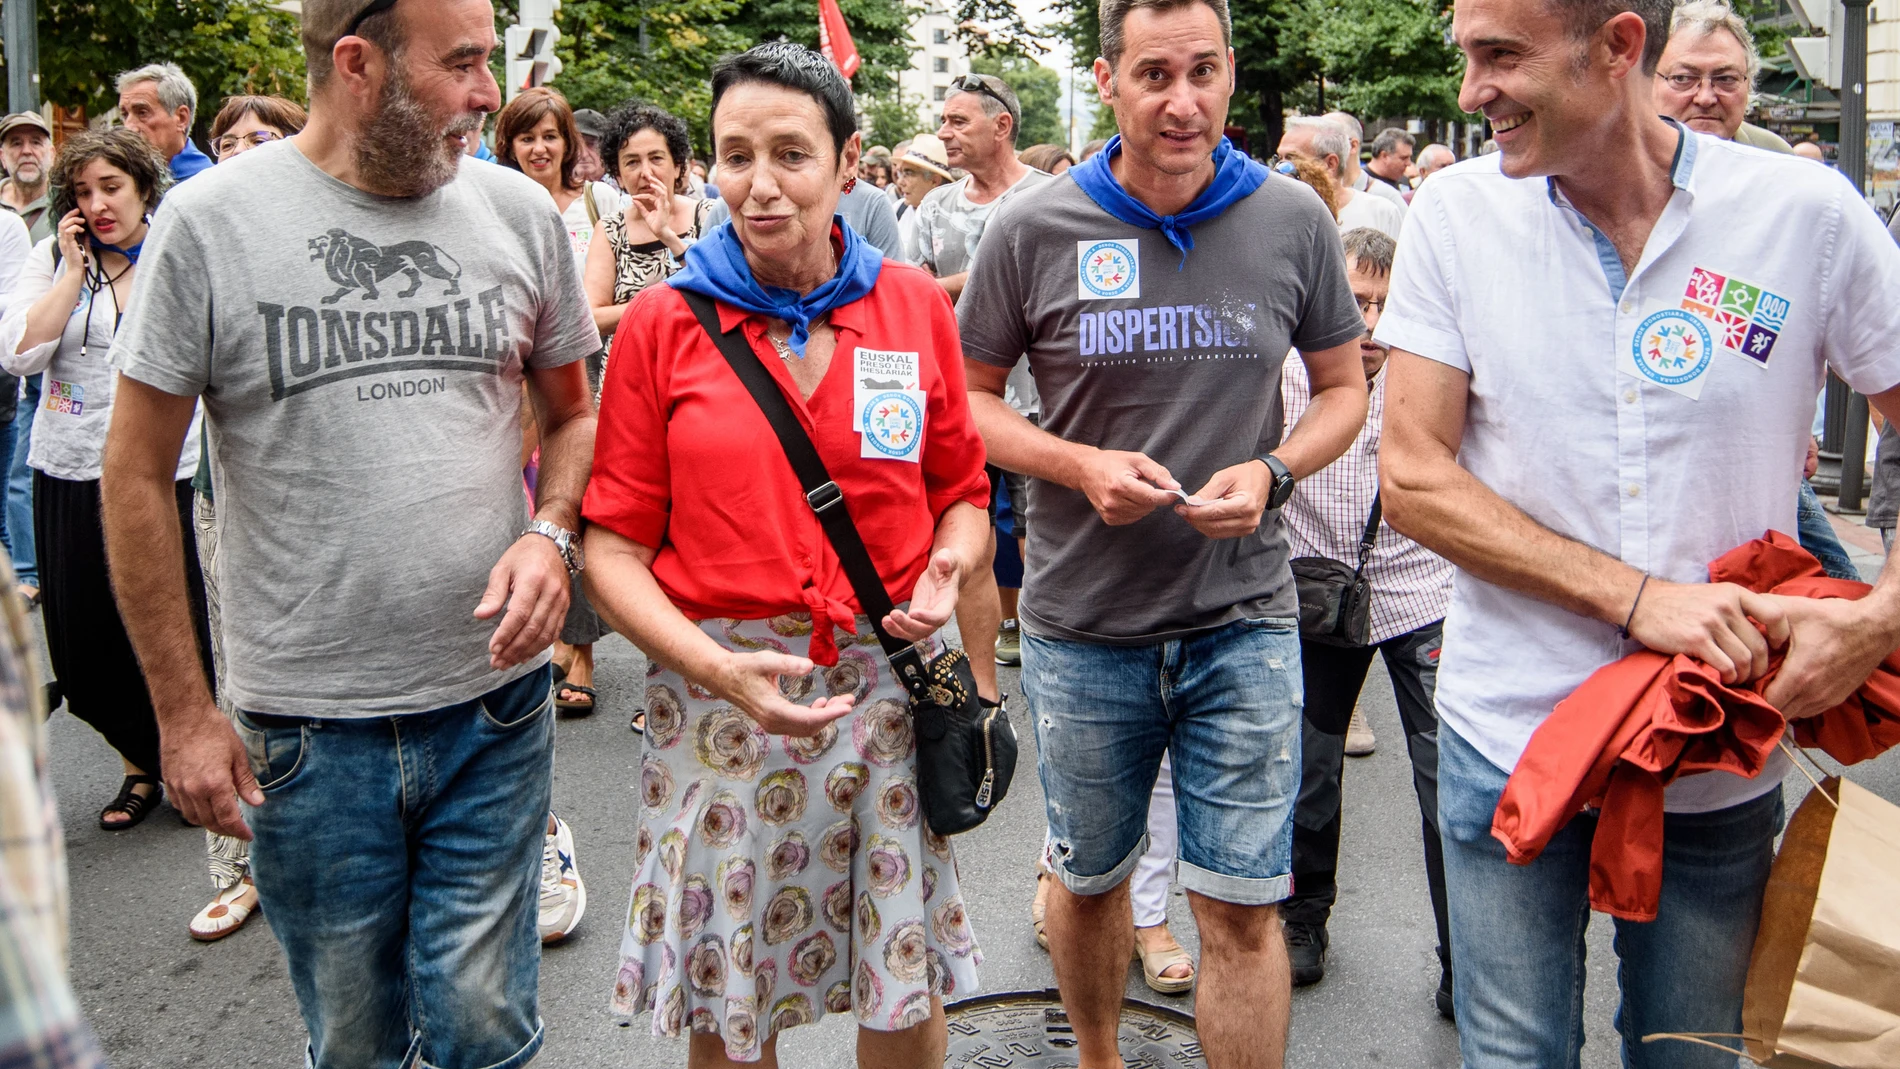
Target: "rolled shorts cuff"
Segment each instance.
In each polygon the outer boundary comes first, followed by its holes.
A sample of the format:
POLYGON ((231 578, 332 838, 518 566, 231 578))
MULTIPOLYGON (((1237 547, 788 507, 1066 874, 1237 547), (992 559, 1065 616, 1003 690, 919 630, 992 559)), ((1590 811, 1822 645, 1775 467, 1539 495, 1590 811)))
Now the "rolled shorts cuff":
MULTIPOLYGON (((545 1023, 537 1016, 535 1031, 524 1046, 512 1055, 500 1061, 478 1069, 519 1069, 533 1060, 538 1054, 545 1041, 545 1023)), ((405 1069, 441 1069, 420 1056, 420 1036, 412 1051, 413 1057, 406 1061, 405 1069)))
POLYGON ((1176 881, 1183 887, 1211 899, 1233 905, 1248 906, 1274 905, 1290 897, 1292 889, 1291 874, 1262 878, 1237 877, 1213 872, 1194 865, 1184 860, 1178 860, 1176 881))
POLYGON ((1149 847, 1149 838, 1145 831, 1134 847, 1110 870, 1100 875, 1080 876, 1069 871, 1059 848, 1051 851, 1049 866, 1053 873, 1071 893, 1083 896, 1095 896, 1111 891, 1128 879, 1149 847))

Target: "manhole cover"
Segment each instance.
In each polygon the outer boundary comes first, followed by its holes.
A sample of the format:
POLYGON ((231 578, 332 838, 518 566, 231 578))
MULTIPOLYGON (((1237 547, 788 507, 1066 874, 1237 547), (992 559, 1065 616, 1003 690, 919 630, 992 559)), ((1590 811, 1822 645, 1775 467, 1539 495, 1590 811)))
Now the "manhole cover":
MULTIPOLYGON (((1056 990, 1005 993, 975 997, 946 1007, 949 1036, 946 1069, 1070 1069, 1077 1065, 1076 1042, 1056 990)), ((1192 1016, 1175 1010, 1126 999, 1121 1015, 1120 1048, 1126 1069, 1183 1069, 1204 1066, 1192 1016)))

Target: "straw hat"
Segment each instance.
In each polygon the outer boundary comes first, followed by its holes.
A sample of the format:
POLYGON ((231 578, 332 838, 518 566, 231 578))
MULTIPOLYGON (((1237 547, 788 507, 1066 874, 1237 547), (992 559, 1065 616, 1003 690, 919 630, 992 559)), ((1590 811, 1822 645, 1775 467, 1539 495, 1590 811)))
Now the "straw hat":
POLYGON ((922 134, 913 138, 904 155, 896 161, 899 165, 909 165, 936 175, 948 181, 954 178, 950 171, 947 153, 939 139, 933 135, 922 134))

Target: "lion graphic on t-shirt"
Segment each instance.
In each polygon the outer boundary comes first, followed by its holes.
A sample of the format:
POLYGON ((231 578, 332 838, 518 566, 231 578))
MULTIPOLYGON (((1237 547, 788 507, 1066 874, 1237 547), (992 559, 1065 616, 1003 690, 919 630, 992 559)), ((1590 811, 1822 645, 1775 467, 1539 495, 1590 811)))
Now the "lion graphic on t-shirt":
POLYGON ((326 234, 308 241, 312 260, 323 259, 327 275, 342 288, 321 300, 324 305, 334 304, 353 290, 363 289, 362 300, 373 300, 381 297, 376 285, 398 274, 407 274, 410 286, 396 296, 403 298, 414 296, 422 286, 424 275, 448 283, 444 296, 459 295, 460 265, 446 251, 425 241, 406 241, 385 248, 354 236, 340 228, 333 228, 326 234))

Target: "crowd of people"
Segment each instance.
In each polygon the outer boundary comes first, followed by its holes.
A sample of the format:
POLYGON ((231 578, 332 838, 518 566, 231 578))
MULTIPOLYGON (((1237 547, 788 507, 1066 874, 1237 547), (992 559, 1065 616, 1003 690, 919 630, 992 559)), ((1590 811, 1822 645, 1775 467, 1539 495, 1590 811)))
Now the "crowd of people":
MULTIPOLYGON (((43 780, 41 700, 91 724, 124 764, 99 825, 123 833, 169 804, 204 832, 213 897, 187 924, 194 939, 220 940, 268 910, 319 1068, 525 1065, 540 1050, 539 951, 576 931, 588 906, 572 830, 551 808, 555 716, 595 712, 594 645, 618 632, 650 659, 637 709, 636 858, 610 1007, 685 1043, 687 1065, 778 1064, 778 1034, 834 1013, 856 1019, 861 1066, 941 1066, 947 1001, 977 991, 982 955, 960 889, 956 841, 936 832, 898 646, 946 664, 953 619, 981 715, 1001 715, 1000 665, 1020 665, 1047 825, 1026 923, 1050 954, 1082 1067, 1113 1067, 1127 964, 1162 994, 1195 990, 1199 1045, 1212 1069, 1283 1065, 1293 986, 1322 981, 1340 883, 1357 877, 1340 829, 1346 758, 1377 746, 1357 707, 1374 657, 1384 658, 1411 763, 1440 977, 1432 996, 1472 1068, 1578 1063, 1592 811, 1524 865, 1491 836, 1492 813, 1532 733, 1589 673, 1640 647, 1695 657, 1734 682, 1780 667, 1764 696, 1793 719, 1829 708, 1900 643, 1900 578, 1853 602, 1795 602, 1704 581, 1712 558, 1768 529, 1795 533, 1831 576, 1859 578, 1814 498, 1812 422, 1826 368, 1900 415, 1892 310, 1850 296, 1900 280, 1896 241, 1838 175, 1744 118, 1760 60, 1746 24, 1719 0, 1460 4, 1461 106, 1486 115, 1497 149, 1473 160, 1342 113, 1290 117, 1272 159, 1256 161, 1223 137, 1234 76, 1226 0, 1103 0, 1095 85, 1120 134, 1082 149, 1018 145, 1022 104, 1000 77, 956 78, 933 132, 864 148, 849 83, 816 51, 765 43, 714 67, 704 161, 684 118, 639 100, 592 112, 541 86, 503 103, 486 61, 496 42, 487 1, 305 0, 310 107, 267 95, 225 99, 196 148, 197 89, 169 63, 118 77, 120 124, 54 139, 37 113, 0 120, 0 387, 12 390, 3 532, 16 580, 0 661, 0 816, 10 833, 0 973, 20 978, 0 1039, 54 1067, 99 1063, 64 983, 60 858, 43 780), (1358 630, 1316 624, 1302 583, 1331 567, 1365 588, 1358 630), (1169 887, 1184 888, 1199 935, 1198 962, 1168 928, 1169 887), (35 681, 25 611, 38 607, 54 680, 35 681), (1787 255, 1788 226, 1828 238, 1825 263, 1787 255)), ((1709 771, 1668 788, 1661 906, 1650 922, 1617 921, 1623 1057, 1631 1066, 1732 1067, 1734 1057, 1645 1035, 1739 1033, 1743 983, 1781 813, 1779 757, 1757 778, 1709 771)), ((1874 511, 1889 526, 1900 478, 1877 478, 1874 511)), ((1883 426, 1881 471, 1900 476, 1900 436, 1883 426)))

